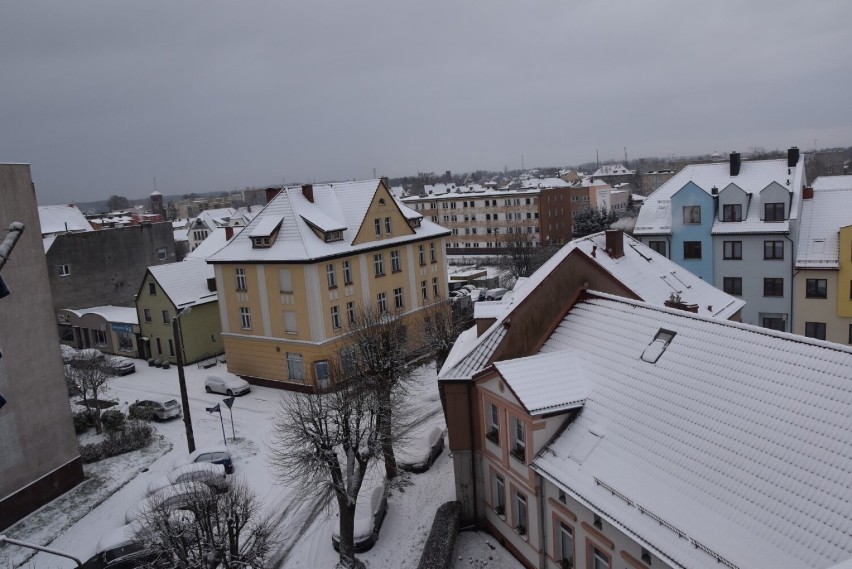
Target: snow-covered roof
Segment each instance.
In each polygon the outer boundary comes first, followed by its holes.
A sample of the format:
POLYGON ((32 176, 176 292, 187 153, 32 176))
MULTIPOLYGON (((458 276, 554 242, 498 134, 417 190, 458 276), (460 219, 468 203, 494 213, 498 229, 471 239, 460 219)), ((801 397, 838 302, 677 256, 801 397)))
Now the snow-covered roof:
MULTIPOLYGON (((223 227, 220 227, 211 232, 195 249, 186 255, 185 259, 198 259, 205 260, 212 255, 220 250, 228 241, 226 237, 227 229, 223 227)), ((242 227, 235 227, 233 230, 235 235, 241 231, 242 227)))
POLYGON ((38 206, 39 217, 41 228, 42 236, 70 232, 94 231, 94 229, 81 211, 74 205, 58 205, 38 206))
POLYGON ((582 406, 587 396, 588 388, 582 362, 572 351, 557 351, 551 353, 497 362, 493 365, 519 401, 532 416, 560 411, 582 406))
POLYGON ((634 174, 634 170, 630 170, 621 164, 607 164, 599 167, 592 175, 593 176, 629 175, 634 174))
MULTIPOLYGON (((683 304, 697 304, 698 314, 725 319, 729 318, 744 307, 745 301, 716 288, 627 234, 623 234, 624 255, 616 260, 606 253, 606 232, 599 232, 573 241, 565 245, 532 275, 513 289, 512 294, 500 303, 486 303, 476 317, 497 317, 497 321, 474 342, 468 345, 469 357, 457 352, 453 360, 459 363, 451 366, 445 363, 439 375, 440 379, 466 379, 483 368, 505 334, 503 324, 517 306, 531 294, 559 265, 567 256, 576 251, 580 251, 644 301, 663 306, 675 292, 683 304)), ((461 350, 454 346, 452 351, 461 350)))
POLYGON ((523 190, 541 188, 541 189, 556 188, 563 188, 570 187, 570 184, 561 178, 535 178, 529 179, 523 181, 521 186, 523 190))
POLYGON ((208 265, 203 259, 187 259, 181 262, 152 266, 147 269, 171 301, 178 308, 212 302, 217 300, 217 293, 208 289, 207 279, 214 277, 214 269, 212 265, 208 265))
POLYGON ((391 246, 421 239, 448 235, 449 231, 426 219, 416 212, 394 200, 404 217, 422 219, 420 226, 411 228, 415 235, 404 232, 378 241, 368 241, 357 245, 353 243, 373 198, 381 184, 380 180, 363 181, 313 185, 313 203, 303 195, 301 186, 284 188, 249 224, 244 231, 237 235, 220 250, 209 258, 209 262, 307 261, 347 254, 376 247, 378 245, 391 246), (258 226, 282 219, 279 232, 273 244, 267 248, 253 248, 250 237, 258 226), (346 228, 341 241, 326 242, 311 229, 305 218, 317 219, 320 215, 325 219, 324 223, 346 228))
POLYGON ((232 208, 219 208, 201 211, 195 221, 202 223, 211 231, 218 227, 226 226, 231 217, 236 213, 236 210, 232 208))
POLYGON ((760 191, 775 182, 792 192, 792 203, 790 209, 790 219, 797 219, 801 197, 801 189, 804 184, 804 158, 802 154, 796 168, 788 168, 786 159, 742 161, 738 175, 731 177, 729 161, 688 165, 671 178, 645 199, 638 216, 634 235, 651 235, 670 234, 672 230, 671 197, 688 183, 692 182, 710 195, 714 186, 721 191, 732 183, 753 196, 747 219, 742 222, 714 222, 713 234, 762 232, 789 232, 789 224, 776 222, 759 222, 759 209, 757 205, 760 191))
POLYGON ((173 231, 174 242, 188 242, 188 233, 186 229, 178 229, 173 231))
MULTIPOLYGON (((419 201, 432 200, 436 198, 451 199, 463 199, 469 197, 479 197, 483 196, 494 197, 503 197, 523 195, 536 195, 541 193, 537 183, 541 181, 537 178, 528 181, 531 183, 535 182, 532 187, 527 187, 516 190, 512 190, 505 188, 493 188, 475 184, 462 185, 446 184, 424 185, 424 195, 412 196, 403 198, 403 203, 415 203, 419 201)), ((560 187, 569 186, 564 180, 559 179, 560 187)), ((556 186, 542 186, 546 187, 558 187, 556 186)))
POLYGON ((719 568, 717 560, 694 542, 732 563, 728 567, 826 568, 852 556, 852 493, 849 486, 852 456, 848 417, 852 414, 852 348, 733 322, 709 318, 596 293, 575 305, 540 350, 543 355, 564 351, 573 353, 591 379, 584 408, 567 429, 534 459, 534 469, 676 567, 719 568), (661 328, 675 334, 656 364, 643 361, 640 356, 661 328))
POLYGON ((108 306, 100 306, 88 308, 74 309, 65 309, 79 317, 89 314, 95 314, 102 317, 108 322, 138 324, 138 315, 135 307, 108 306))
POLYGON ((852 176, 835 176, 831 177, 820 177, 813 184, 813 198, 802 202, 796 260, 796 268, 835 269, 839 267, 839 250, 838 233, 840 228, 852 225, 852 176))

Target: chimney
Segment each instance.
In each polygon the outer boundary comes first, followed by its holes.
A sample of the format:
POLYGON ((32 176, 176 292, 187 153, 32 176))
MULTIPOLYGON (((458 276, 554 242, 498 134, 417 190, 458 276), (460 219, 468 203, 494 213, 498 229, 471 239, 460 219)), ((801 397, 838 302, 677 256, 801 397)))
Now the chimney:
POLYGON ((384 176, 380 178, 381 182, 385 185, 385 187, 389 189, 390 188, 389 183, 389 178, 386 176, 384 176))
POLYGON ((309 202, 314 203, 313 187, 312 184, 303 184, 302 187, 302 194, 309 202))
POLYGON ((730 176, 736 176, 739 174, 741 163, 741 158, 739 152, 734 152, 730 154, 730 176))
POLYGON ((234 228, 231 226, 226 226, 225 229, 226 241, 230 241, 233 237, 234 233, 234 228))
POLYGON ((787 158, 788 167, 792 168, 796 166, 799 160, 800 154, 798 147, 794 146, 788 149, 787 158))
POLYGON ((591 254, 593 258, 596 258, 596 252, 597 246, 595 245, 593 245, 593 248, 591 254))
POLYGON ((212 277, 207 279, 207 287, 210 292, 215 292, 217 291, 217 287, 215 277, 212 277))
POLYGON ((803 190, 803 199, 808 200, 813 199, 814 195, 814 192, 813 187, 804 187, 803 190))
POLYGON ((697 304, 687 304, 681 300, 680 295, 676 293, 672 293, 669 299, 664 302, 664 305, 667 307, 685 311, 693 313, 698 313, 698 308, 699 308, 697 304))
POLYGON ((612 258, 617 259, 624 256, 624 252, 623 231, 619 230, 606 230, 606 251, 612 258))
POLYGON ((268 203, 283 189, 281 188, 274 188, 270 187, 265 190, 266 203, 268 203))

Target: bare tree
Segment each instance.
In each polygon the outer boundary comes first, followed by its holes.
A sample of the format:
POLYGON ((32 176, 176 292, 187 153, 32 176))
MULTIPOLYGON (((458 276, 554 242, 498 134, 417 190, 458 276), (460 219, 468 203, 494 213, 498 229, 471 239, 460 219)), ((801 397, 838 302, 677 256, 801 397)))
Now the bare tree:
POLYGON ((102 433, 102 426, 99 396, 108 391, 108 381, 115 376, 116 359, 93 349, 79 350, 65 367, 65 377, 70 392, 80 396, 84 405, 91 415, 97 433, 102 433))
POLYGON ((513 233, 502 236, 501 245, 502 253, 499 258, 499 266, 503 275, 503 284, 510 288, 518 278, 529 277, 555 253, 557 247, 543 245, 529 233, 513 233))
POLYGON ((136 538, 148 551, 156 552, 159 556, 144 567, 162 567, 164 562, 176 569, 228 569, 247 568, 262 569, 266 567, 267 558, 275 542, 274 527, 269 517, 263 514, 260 502, 245 481, 237 479, 231 482, 226 491, 220 493, 196 491, 181 496, 180 510, 173 509, 174 504, 152 509, 141 516, 136 538))
POLYGON ((349 372, 343 373, 340 358, 335 358, 335 362, 330 364, 330 373, 337 389, 323 394, 293 393, 282 400, 280 413, 276 418, 269 459, 281 482, 295 484, 301 497, 320 497, 330 490, 337 501, 340 522, 339 563, 344 568, 364 567, 354 556, 354 523, 358 494, 371 463, 379 457, 382 448, 380 430, 380 413, 373 388, 364 378, 349 372))
POLYGON ((368 305, 359 311, 354 322, 349 324, 348 333, 340 345, 341 370, 345 376, 361 378, 375 394, 375 399, 378 406, 378 429, 387 479, 392 480, 398 476, 398 469, 393 446, 394 440, 394 423, 397 419, 395 411, 398 402, 404 399, 405 386, 411 380, 413 368, 412 362, 418 354, 415 341, 410 341, 405 316, 400 312, 392 312, 368 305))
POLYGON ((116 211, 129 208, 129 202, 127 198, 123 196, 115 195, 111 195, 107 200, 107 208, 111 211, 116 211))
POLYGON ((422 333, 426 349, 433 357, 437 370, 440 370, 447 358, 457 337, 472 324, 472 306, 468 304, 465 308, 455 305, 451 299, 436 301, 424 307, 421 312, 422 320, 422 333))

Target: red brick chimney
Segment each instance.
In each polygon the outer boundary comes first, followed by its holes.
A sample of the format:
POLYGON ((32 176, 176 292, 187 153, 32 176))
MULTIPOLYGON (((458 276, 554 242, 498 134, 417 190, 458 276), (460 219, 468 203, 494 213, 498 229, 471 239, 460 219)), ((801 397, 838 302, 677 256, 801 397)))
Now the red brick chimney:
POLYGON ((312 184, 306 184, 302 186, 302 191, 303 195, 309 202, 314 203, 313 187, 312 184))
POLYGON ((230 241, 233 237, 234 233, 234 228, 231 226, 226 226, 225 229, 226 241, 230 241))
POLYGON ((814 192, 812 187, 804 187, 803 190, 803 199, 808 200, 813 199, 814 195, 814 192))
POLYGON ((606 251, 612 258, 617 259, 624 256, 624 244, 623 231, 619 230, 608 230, 605 232, 606 236, 606 251))
POLYGON ((270 187, 271 188, 266 188, 265 193, 266 203, 269 203, 276 196, 281 192, 282 188, 278 188, 270 187))

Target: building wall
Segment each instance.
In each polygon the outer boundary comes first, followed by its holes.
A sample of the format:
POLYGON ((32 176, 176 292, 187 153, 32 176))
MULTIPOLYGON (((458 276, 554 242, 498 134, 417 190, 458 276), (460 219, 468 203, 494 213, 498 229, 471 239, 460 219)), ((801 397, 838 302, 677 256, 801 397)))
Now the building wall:
POLYGON ((138 357, 136 339, 139 329, 138 325, 130 323, 113 323, 108 321, 101 315, 89 313, 78 316, 70 310, 61 310, 58 315, 59 326, 71 327, 72 340, 63 340, 64 343, 76 348, 95 348, 103 352, 128 357, 138 357), (126 329, 125 335, 129 338, 129 343, 122 347, 119 337, 119 329, 126 329), (99 343, 95 331, 99 330, 103 332, 104 343, 99 343))
POLYGON ((712 197, 694 183, 690 182, 672 196, 671 202, 672 222, 672 232, 671 249, 669 257, 677 263, 709 283, 713 283, 713 241, 710 236, 715 213, 714 202, 712 197), (684 242, 701 242, 701 259, 684 259, 684 242), (700 223, 684 223, 684 212, 683 208, 689 206, 697 206, 701 207, 700 223))
POLYGON ((838 236, 839 240, 839 264, 837 298, 837 314, 844 318, 852 318, 852 225, 840 228, 838 236))
POLYGON ((838 271, 830 270, 818 270, 798 269, 795 276, 794 287, 794 327, 792 331, 797 334, 806 335, 806 322, 820 322, 826 325, 826 340, 843 344, 850 344, 850 326, 852 326, 852 317, 841 317, 838 312, 838 300, 849 296, 850 290, 842 290, 838 278, 838 271), (807 279, 825 279, 827 287, 826 299, 807 298, 807 279))
POLYGON ((55 313, 64 308, 83 308, 102 305, 133 306, 134 299, 148 266, 175 262, 174 238, 171 223, 167 222, 88 232, 58 235, 47 253, 47 263, 55 313), (60 276, 59 265, 67 265, 71 272, 66 276, 60 276))
POLYGON ((35 192, 28 164, 0 164, 0 226, 4 231, 13 222, 23 222, 26 229, 0 274, 11 291, 11 295, 0 300, 0 391, 8 402, 0 410, 0 531, 81 482, 83 474, 65 383, 55 316, 52 306, 50 284, 41 235, 35 192))

